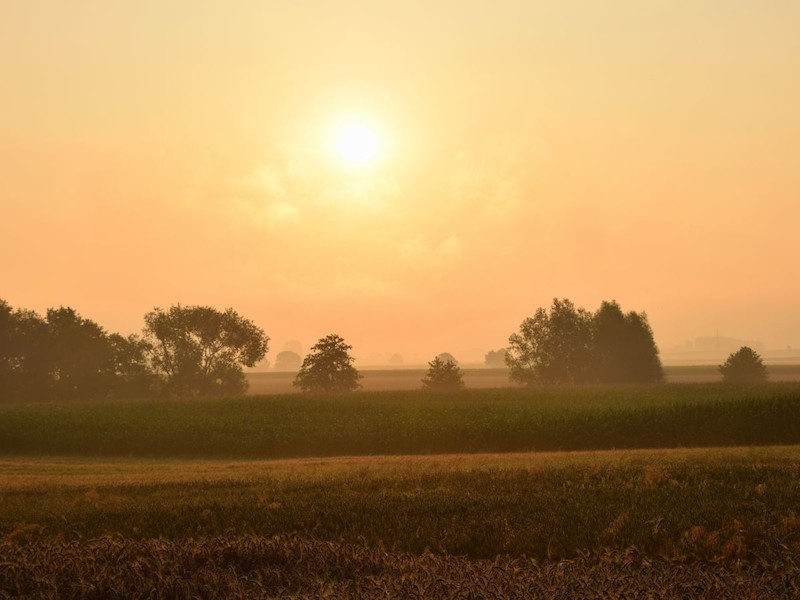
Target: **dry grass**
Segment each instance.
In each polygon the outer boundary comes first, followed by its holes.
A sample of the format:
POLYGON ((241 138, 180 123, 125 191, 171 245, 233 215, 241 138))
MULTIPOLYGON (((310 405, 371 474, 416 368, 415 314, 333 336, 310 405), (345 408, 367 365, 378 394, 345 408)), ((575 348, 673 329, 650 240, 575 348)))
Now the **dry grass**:
POLYGON ((800 596, 799 563, 726 565, 718 562, 683 563, 644 557, 634 550, 581 556, 572 560, 541 564, 527 559, 471 560, 454 556, 411 555, 358 544, 326 543, 294 536, 264 537, 251 536, 134 541, 112 535, 88 541, 71 542, 53 541, 32 545, 0 544, 0 598, 57 598, 61 599, 150 598, 156 599, 323 598, 370 599, 374 598, 435 599, 510 598, 760 598, 791 598, 800 596))

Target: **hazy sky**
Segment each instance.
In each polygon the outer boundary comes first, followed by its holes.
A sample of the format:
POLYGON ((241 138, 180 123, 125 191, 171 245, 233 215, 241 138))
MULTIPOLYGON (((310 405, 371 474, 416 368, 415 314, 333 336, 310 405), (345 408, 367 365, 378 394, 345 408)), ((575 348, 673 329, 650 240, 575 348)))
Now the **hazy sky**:
POLYGON ((798 0, 498 0, 376 1, 3 0, 0 11, 0 299, 39 311, 66 304, 112 331, 139 332, 145 311, 178 303, 233 307, 273 337, 270 359, 291 339, 308 347, 325 334, 339 332, 362 358, 393 352, 426 360, 443 350, 468 359, 504 345, 523 319, 558 296, 595 310, 602 299, 617 299, 625 310, 647 311, 661 350, 703 334, 761 340, 768 348, 800 347, 800 7, 798 0), (373 130, 379 154, 371 164, 354 168, 331 148, 337 125, 348 118, 373 130))

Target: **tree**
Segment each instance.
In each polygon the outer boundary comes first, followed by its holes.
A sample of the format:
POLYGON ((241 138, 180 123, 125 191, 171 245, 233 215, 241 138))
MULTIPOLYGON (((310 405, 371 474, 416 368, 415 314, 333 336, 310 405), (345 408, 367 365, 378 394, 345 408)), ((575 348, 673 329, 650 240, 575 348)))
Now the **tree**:
POLYGON ((596 382, 609 383, 627 382, 632 383, 657 382, 663 379, 663 371, 652 332, 645 313, 630 312, 625 315, 616 301, 604 301, 593 316, 592 323, 592 368, 591 379, 596 382))
POLYGON ((302 357, 298 354, 290 350, 284 350, 276 355, 274 370, 282 371, 297 371, 301 367, 302 357))
POLYGON ((96 323, 79 315, 73 308, 61 307, 57 309, 48 309, 46 317, 48 336, 49 371, 54 395, 61 398, 96 398, 110 396, 114 387, 115 372, 114 368, 115 354, 113 345, 103 328, 96 323))
POLYGON ((353 347, 344 343, 344 339, 334 333, 320 339, 311 349, 313 351, 305 357, 301 367, 294 381, 294 385, 301 388, 303 392, 316 391, 328 392, 351 391, 360 388, 359 381, 362 377, 352 365, 354 358, 350 356, 349 351, 353 347))
POLYGON ((262 330, 230 308, 223 312, 210 307, 176 305, 165 311, 158 308, 145 315, 144 339, 149 345, 148 353, 151 366, 160 379, 165 391, 181 396, 242 394, 248 388, 242 366, 252 367, 266 355, 269 339, 262 330))
POLYGON ((510 369, 510 379, 524 384, 543 383, 578 383, 587 381, 589 377, 591 355, 592 315, 582 308, 578 309, 568 300, 554 299, 549 313, 543 308, 538 308, 533 317, 525 319, 521 324, 519 333, 512 334, 509 338, 509 345, 506 362, 510 369))
POLYGON ((116 333, 108 336, 114 352, 114 395, 120 397, 144 397, 149 396, 158 391, 159 383, 157 375, 151 370, 148 359, 152 347, 150 343, 136 335, 130 335, 126 337, 116 333))
POLYGON ((503 368, 507 366, 506 363, 507 350, 504 348, 500 348, 499 350, 495 351, 490 350, 485 356, 485 366, 492 368, 503 368))
POLYGON ((616 302, 603 302, 595 314, 581 308, 577 308, 568 300, 554 299, 550 312, 540 307, 532 317, 524 320, 518 332, 509 338, 510 346, 506 358, 512 380, 525 383, 650 382, 661 381, 663 374, 657 348, 646 314, 633 312, 625 314, 616 302))
POLYGON ((461 371, 455 362, 448 360, 444 361, 438 355, 433 361, 429 362, 429 369, 426 377, 422 379, 423 389, 434 391, 453 391, 461 389, 464 387, 461 371))
POLYGON ((7 302, 0 300, 0 388, 3 394, 3 399, 23 399, 44 397, 50 394, 52 382, 48 325, 38 314, 32 311, 19 309, 13 310, 7 302))
POLYGON ((768 376, 767 369, 763 363, 761 357, 753 350, 747 346, 743 346, 737 351, 729 355, 725 363, 719 366, 724 382, 737 384, 758 383, 766 382, 768 376))

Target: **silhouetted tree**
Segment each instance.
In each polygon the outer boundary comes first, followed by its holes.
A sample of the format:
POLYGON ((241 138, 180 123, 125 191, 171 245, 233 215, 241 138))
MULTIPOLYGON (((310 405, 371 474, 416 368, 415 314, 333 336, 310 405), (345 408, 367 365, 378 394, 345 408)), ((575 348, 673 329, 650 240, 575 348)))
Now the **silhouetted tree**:
POLYGON ((298 354, 289 350, 285 350, 277 354, 274 369, 280 371, 297 371, 301 367, 302 357, 298 354))
POLYGON ((582 308, 578 309, 568 300, 554 299, 549 313, 543 308, 538 308, 533 317, 525 319, 521 324, 519 333, 512 334, 509 338, 509 345, 506 362, 510 369, 510 378, 514 381, 527 384, 540 383, 576 383, 588 381, 591 357, 592 315, 582 308))
POLYGON ((663 371, 654 338, 645 313, 630 312, 625 315, 616 301, 609 302, 605 301, 593 316, 592 323, 592 362, 591 377, 593 381, 607 383, 630 382, 656 382, 663 379, 663 371))
POLYGON ((507 351, 504 347, 496 351, 490 350, 485 356, 485 366, 493 368, 503 368, 507 366, 506 361, 507 351))
POLYGON ((451 360, 442 360, 438 355, 433 361, 429 362, 429 369, 426 377, 422 379, 423 388, 432 391, 453 391, 461 389, 464 387, 463 379, 460 368, 451 360))
POLYGON ((57 309, 48 309, 46 318, 48 333, 47 343, 49 359, 49 368, 54 396, 62 398, 97 398, 111 395, 115 384, 114 347, 103 328, 96 323, 79 315, 73 308, 61 307, 57 309))
POLYGON ((352 365, 354 358, 350 356, 349 351, 353 347, 344 343, 344 339, 334 333, 321 339, 311 348, 311 352, 304 359, 301 367, 294 381, 294 385, 301 388, 304 392, 315 391, 330 392, 351 391, 360 387, 358 381, 362 377, 352 365))
POLYGON ((156 374, 151 370, 148 357, 153 348, 150 343, 136 335, 130 335, 126 337, 116 333, 110 335, 109 339, 114 351, 114 395, 118 397, 146 397, 159 392, 159 380, 156 374))
POLYGON ((230 308, 223 312, 210 307, 176 305, 165 311, 158 308, 145 315, 145 340, 149 345, 149 357, 151 365, 167 392, 180 396, 240 394, 247 390, 247 385, 242 366, 252 367, 266 355, 269 339, 262 330, 230 308))
POLYGON ((7 302, 0 300, 0 391, 3 399, 21 399, 44 398, 50 395, 52 379, 48 327, 46 321, 33 311, 19 309, 13 310, 7 302))
POLYGON ((391 355, 388 361, 390 365, 394 366, 398 366, 403 364, 404 362, 403 356, 397 353, 396 353, 392 355, 391 355))
POLYGON ((510 347, 506 358, 512 380, 527 384, 538 383, 633 382, 653 382, 662 380, 663 372, 651 329, 644 313, 631 312, 624 314, 616 302, 604 302, 594 315, 582 308, 577 308, 568 300, 555 299, 549 313, 540 307, 532 318, 524 319, 519 332, 509 337, 510 347))
POLYGON ((743 346, 737 351, 733 353, 727 358, 726 362, 719 366, 724 382, 737 384, 758 383, 766 382, 768 376, 767 369, 763 363, 761 357, 753 350, 747 346, 743 346))

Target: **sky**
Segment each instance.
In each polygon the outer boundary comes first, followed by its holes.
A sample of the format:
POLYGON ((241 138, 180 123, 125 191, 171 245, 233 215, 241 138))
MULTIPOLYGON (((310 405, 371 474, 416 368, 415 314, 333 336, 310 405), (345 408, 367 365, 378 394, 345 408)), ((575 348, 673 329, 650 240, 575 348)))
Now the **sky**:
POLYGON ((146 311, 175 304, 231 307, 263 328, 272 339, 269 359, 295 339, 307 348, 329 333, 342 335, 363 365, 399 352, 409 362, 425 362, 444 350, 467 362, 503 345, 524 319, 559 296, 591 310, 614 298, 625 310, 646 311, 661 352, 700 336, 721 335, 759 341, 769 348, 800 347, 800 4, 794 0, 548 0, 326 1, 78 0, 3 0, 0 14, 0 296, 12 305, 42 311, 67 305, 113 332, 138 333, 146 311), (368 132, 369 154, 360 165, 341 150, 348 123, 368 132))

